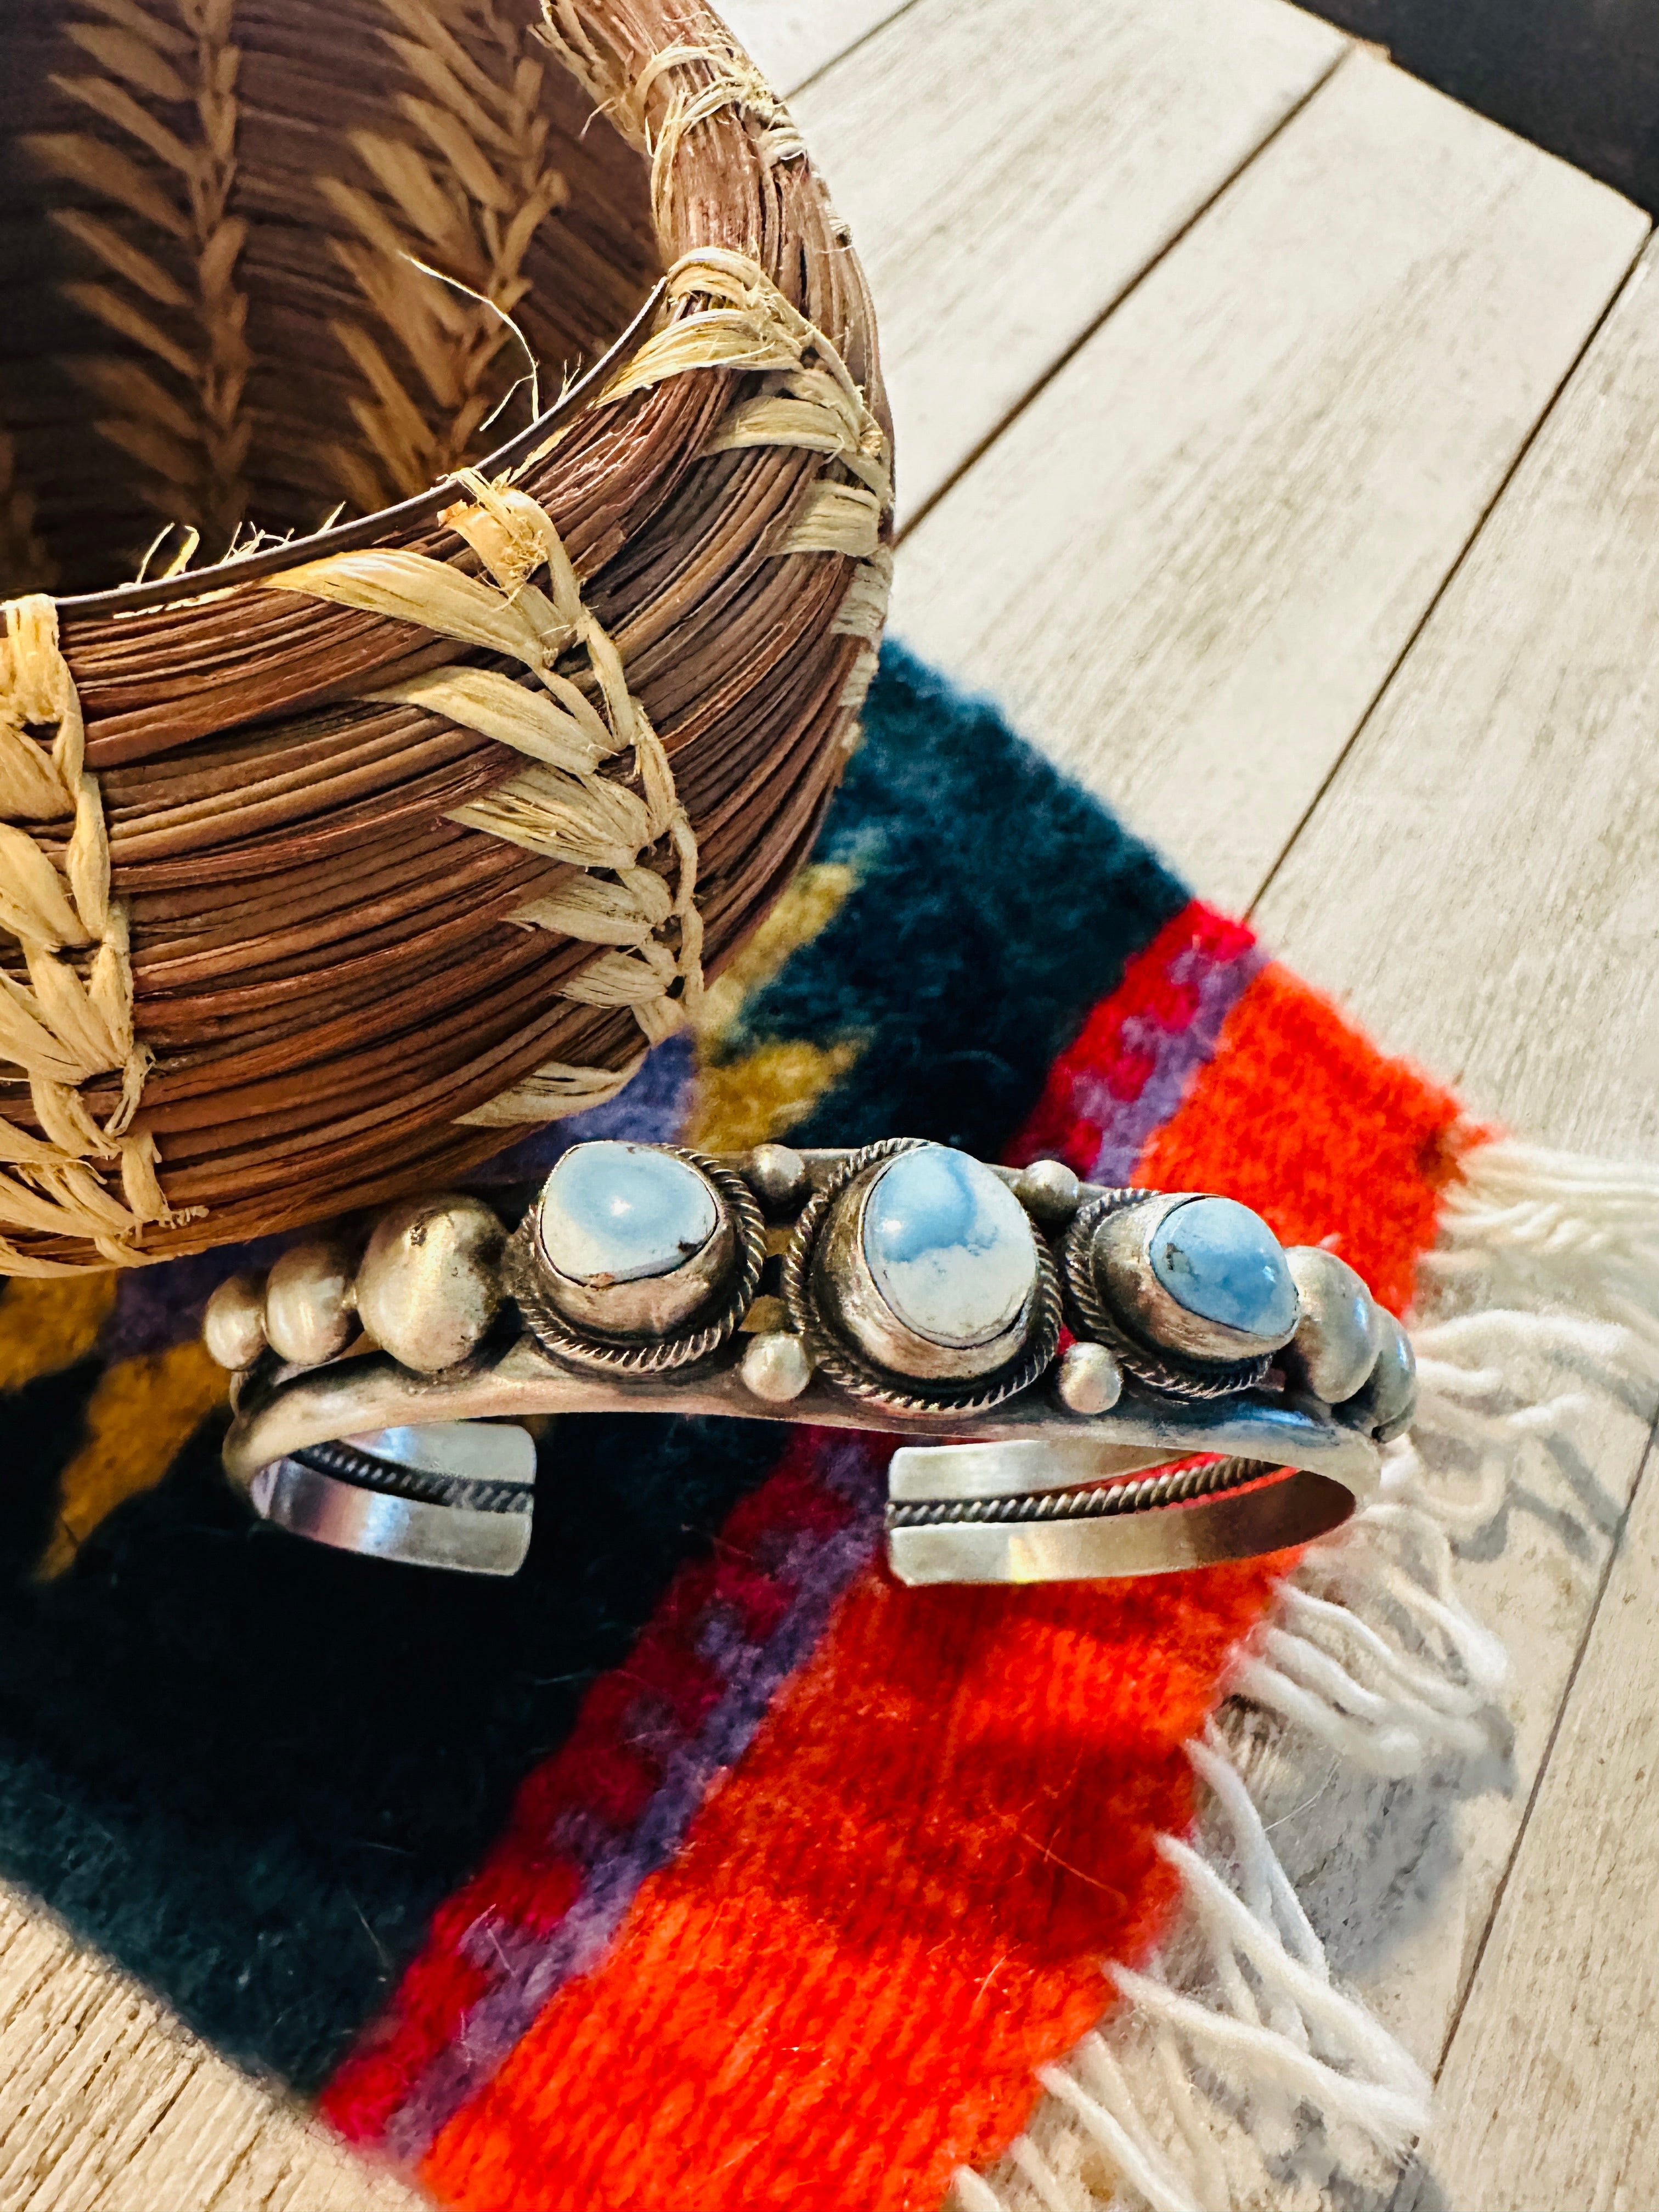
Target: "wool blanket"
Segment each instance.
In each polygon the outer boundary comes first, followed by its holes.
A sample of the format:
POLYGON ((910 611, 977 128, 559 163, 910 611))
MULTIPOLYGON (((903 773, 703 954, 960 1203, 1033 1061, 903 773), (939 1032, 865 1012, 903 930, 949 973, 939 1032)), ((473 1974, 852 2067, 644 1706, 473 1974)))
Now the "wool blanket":
MULTIPOLYGON (((594 1416, 546 1426, 530 1562, 506 1583, 400 1568, 313 1547, 257 1521, 220 1474, 223 1382, 195 1340, 204 1299, 247 1249, 110 1277, 8 1285, 0 1314, 9 1474, 0 1499, 0 1870, 240 2064, 290 2086, 352 2145, 475 2212, 767 2212, 1133 2200, 1200 2203, 1173 2130, 1136 2106, 1098 2037, 1088 2071, 1056 2072, 1124 2002, 1151 2000, 1167 1940, 1196 1899, 1214 1924, 1203 1948, 1272 2000, 1183 1996, 1231 2027, 1202 2060, 1224 2071, 1311 2007, 1299 2095, 1394 2155, 1422 2123, 1422 2079, 1270 1911, 1272 1881, 1229 1881, 1188 1838, 1200 1789, 1252 1820, 1208 1723, 1247 1663, 1360 1729, 1378 1693, 1351 1664, 1261 1666, 1259 1638, 1297 1562, 1285 1556, 1121 1583, 904 1590, 881 1565, 884 1441, 761 1423, 594 1416), (1059 2100, 1089 2154, 1039 2148, 1033 2118, 1059 2100)), ((522 1188, 576 1138, 603 1133, 732 1150, 773 1136, 840 1146, 911 1133, 1016 1164, 1049 1155, 1094 1180, 1225 1193, 1261 1211, 1285 1243, 1329 1244, 1404 1315, 1437 1235, 1482 1236, 1481 1132, 1439 1082, 1388 1055, 1009 730, 890 643, 815 859, 713 993, 700 1035, 670 1039, 617 1101, 520 1143, 480 1178, 485 1189, 522 1188)), ((1440 1559, 1401 1601, 1455 1697, 1481 1702, 1482 1640, 1458 1613, 1440 1559)))

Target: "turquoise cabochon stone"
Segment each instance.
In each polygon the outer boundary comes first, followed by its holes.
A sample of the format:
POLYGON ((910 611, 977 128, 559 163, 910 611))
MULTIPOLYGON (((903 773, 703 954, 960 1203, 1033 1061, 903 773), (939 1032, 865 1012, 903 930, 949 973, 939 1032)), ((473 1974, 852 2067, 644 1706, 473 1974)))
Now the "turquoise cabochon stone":
POLYGON ((1149 1257, 1158 1282, 1185 1310, 1206 1321, 1265 1339, 1286 1339, 1296 1326, 1298 1310, 1297 1293, 1282 1248, 1266 1223, 1250 1209, 1226 1198, 1200 1195, 1174 1208, 1160 1221, 1150 1241, 1149 1257))
POLYGON ((1014 1323, 1036 1285, 1037 1261, 1031 1226, 1020 1203, 990 1169, 964 1153, 933 1145, 896 1157, 880 1174, 867 1200, 863 1225, 863 1250, 872 1279, 896 1318, 917 1335, 944 1346, 968 1348, 991 1341, 1014 1323))
POLYGON ((556 1271, 570 1279, 592 1284, 604 1280, 627 1282, 665 1275, 692 1258, 716 1231, 720 1218, 715 1196, 704 1177, 687 1162, 647 1146, 606 1139, 577 1146, 562 1157, 549 1176, 539 1200, 538 1227, 543 1250, 556 1271))

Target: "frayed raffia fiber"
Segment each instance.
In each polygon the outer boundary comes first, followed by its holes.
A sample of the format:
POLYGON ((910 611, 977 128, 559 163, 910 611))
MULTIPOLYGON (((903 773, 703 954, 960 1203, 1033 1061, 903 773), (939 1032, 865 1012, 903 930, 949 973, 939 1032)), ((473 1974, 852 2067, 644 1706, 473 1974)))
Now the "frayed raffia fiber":
MULTIPOLYGON (((889 440, 863 278, 797 136, 749 63, 696 0, 575 0, 544 25, 526 0, 146 0, 130 9, 21 0, 9 48, 29 97, 0 86, 0 130, 18 138, 47 254, 51 317, 0 368, 9 589, 109 587, 136 574, 159 516, 200 532, 204 556, 240 556, 127 599, 60 599, 58 626, 107 820, 112 902, 128 917, 134 1046, 154 1055, 132 1134, 155 1146, 157 1203, 105 1241, 33 1219, 9 1248, 46 1266, 173 1254, 322 1218, 464 1172, 515 1127, 609 1097, 761 919, 806 851, 854 736, 884 611, 890 538, 889 440), (527 349, 549 385, 612 342, 665 271, 662 311, 629 366, 510 471, 466 471, 534 412, 527 349), (313 590, 327 543, 296 547, 291 575, 271 577, 283 541, 352 507, 459 477, 459 501, 386 527, 313 590)), ((93 1077, 84 1106, 105 1129, 119 1097, 93 1077)), ((30 1098, 10 1114, 27 1138, 55 1143, 30 1098)))
MULTIPOLYGON (((529 756, 533 765, 447 817, 580 872, 582 878, 512 911, 508 921, 616 948, 590 959, 562 990, 579 1004, 631 1007, 648 1047, 698 1013, 703 994, 702 919, 696 902, 697 844, 661 743, 627 682, 616 644, 583 602, 575 571, 545 510, 511 484, 463 470, 457 479, 477 502, 449 509, 445 518, 481 558, 497 589, 417 554, 345 553, 286 571, 274 583, 512 655, 552 695, 540 701, 506 677, 479 670, 432 672, 369 698, 441 714, 529 756), (579 645, 599 697, 597 708, 556 663, 579 645), (678 866, 673 889, 642 861, 665 840, 678 866), (602 774, 603 763, 629 751, 640 793, 602 774), (546 568, 546 592, 529 580, 546 568)), ((696 312, 647 343, 604 395, 617 400, 690 371, 738 363, 769 372, 777 388, 738 405, 711 442, 711 452, 790 446, 833 456, 855 482, 818 484, 776 549, 782 554, 839 553, 861 565, 833 626, 863 646, 838 703, 854 717, 873 673, 892 569, 879 532, 892 499, 886 436, 833 346, 799 314, 748 256, 708 252, 685 258, 667 281, 670 303, 702 296, 727 304, 696 312)), ((483 1127, 539 1121, 603 1102, 623 1086, 639 1066, 640 1054, 614 1072, 554 1061, 460 1119, 483 1127)))
POLYGON ((786 107, 723 25, 708 19, 696 37, 667 46, 635 69, 625 50, 597 31, 574 0, 541 0, 546 40, 631 142, 651 157, 653 206, 659 234, 670 227, 679 151, 695 128, 732 110, 759 125, 762 156, 769 166, 800 159, 807 150, 786 107), (667 102, 659 109, 651 97, 668 86, 667 102))
POLYGON ((1384 2189, 1429 2118, 1430 2083, 1414 2058, 1333 1979, 1323 1947, 1273 1848, 1233 1746, 1253 1716, 1366 1774, 1395 1778, 1477 1759, 1492 1747, 1506 1656, 1457 1595, 1455 1550, 1491 1528, 1541 1452, 1574 1445, 1601 1400, 1636 1394, 1646 1418, 1659 1409, 1659 1173, 1499 1139, 1472 1146, 1447 1197, 1439 1243, 1422 1264, 1424 1310, 1413 1330, 1423 1387, 1413 1432, 1388 1450, 1380 1495, 1336 1538, 1309 1550, 1231 1678, 1235 1703, 1189 1751, 1206 1796, 1196 1834, 1161 1844, 1182 1879, 1182 1917, 1157 1958, 1109 1972, 1123 2004, 1062 2063, 1043 2070, 1044 2100, 1025 2133, 989 2173, 959 2173, 953 2196, 962 2212, 1244 2212, 1347 2189, 1384 2189))

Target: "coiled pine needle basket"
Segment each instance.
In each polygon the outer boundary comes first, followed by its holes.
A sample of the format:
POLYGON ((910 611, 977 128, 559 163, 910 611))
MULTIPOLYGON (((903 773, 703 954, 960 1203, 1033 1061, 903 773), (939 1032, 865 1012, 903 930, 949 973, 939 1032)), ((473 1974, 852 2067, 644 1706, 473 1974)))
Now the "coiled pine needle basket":
POLYGON ((0 101, 6 315, 0 369, 0 1274, 137 1264, 331 1216, 462 1172, 523 1130, 612 1095, 764 913, 805 851, 857 727, 890 577, 889 437, 869 303, 857 262, 785 110, 697 0, 13 0, 0 101))

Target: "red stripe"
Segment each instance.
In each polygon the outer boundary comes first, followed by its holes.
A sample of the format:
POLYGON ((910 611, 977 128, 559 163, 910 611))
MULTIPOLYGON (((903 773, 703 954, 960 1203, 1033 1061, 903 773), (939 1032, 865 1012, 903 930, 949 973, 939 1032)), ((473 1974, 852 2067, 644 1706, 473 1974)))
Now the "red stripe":
POLYGON ((1085 1177, 1093 1174, 1102 1139, 1101 1119, 1089 1096, 1102 1088, 1123 1106, 1137 1101, 1158 1067, 1157 1054, 1144 1040, 1148 1030, 1178 1037, 1188 1029, 1199 1012, 1200 994, 1195 980, 1172 971, 1195 951, 1217 963, 1238 960, 1255 945, 1251 931, 1194 900, 1170 920, 1147 946, 1127 961, 1119 988, 1096 1006, 1075 1041, 1054 1061, 1041 1099, 1009 1152, 1017 1164, 1043 1157, 1060 1158, 1085 1177))
POLYGON ((623 1666, 599 1679, 586 1694, 569 1738, 521 1784, 507 1828, 476 1875, 447 1899, 435 1915, 423 1950, 406 1972, 388 2010, 337 2069, 321 2100, 325 2117, 348 2138, 367 2146, 379 2143, 434 2060, 464 2032, 467 2014, 492 1985, 488 1965, 471 1957, 484 1927, 545 1933, 556 1927, 582 1892, 588 1876, 585 1864, 556 1839, 571 1819, 626 1834, 647 1811, 663 1778, 663 1752, 691 1735, 723 1692, 724 1682, 696 1644, 713 1615, 726 1616, 738 1638, 761 1644, 776 1627, 791 1601, 792 1585, 774 1569, 782 1545, 831 1534, 848 1522, 848 1507, 817 1481, 812 1432, 798 1431, 774 1474, 730 1515, 714 1557, 683 1569, 623 1666), (641 1743, 637 1716, 647 1700, 656 1700, 674 1724, 660 1747, 641 1743))

